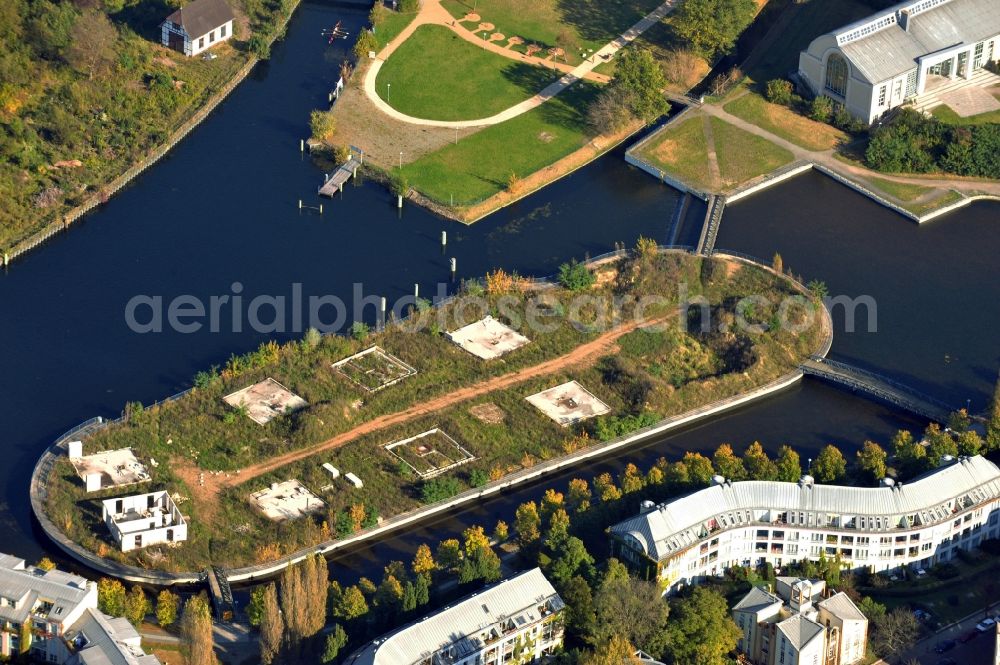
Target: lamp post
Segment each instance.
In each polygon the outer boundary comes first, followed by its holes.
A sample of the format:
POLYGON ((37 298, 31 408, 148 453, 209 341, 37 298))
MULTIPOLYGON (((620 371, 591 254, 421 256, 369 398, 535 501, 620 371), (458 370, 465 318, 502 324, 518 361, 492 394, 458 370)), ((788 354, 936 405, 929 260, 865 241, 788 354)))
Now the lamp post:
POLYGON ((402 159, 403 153, 404 152, 400 151, 399 156, 399 168, 401 172, 402 164, 402 159))
POLYGON ((386 100, 388 104, 389 103, 390 97, 391 87, 391 83, 387 83, 387 96, 386 100))

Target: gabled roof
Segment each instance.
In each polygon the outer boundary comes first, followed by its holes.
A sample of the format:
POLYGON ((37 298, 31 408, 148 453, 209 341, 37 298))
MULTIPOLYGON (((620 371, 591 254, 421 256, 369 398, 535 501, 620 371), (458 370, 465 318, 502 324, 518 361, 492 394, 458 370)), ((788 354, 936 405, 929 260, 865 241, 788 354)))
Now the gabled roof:
POLYGON ((67 634, 67 638, 72 641, 81 635, 86 636, 87 642, 76 654, 74 665, 159 665, 160 661, 153 655, 147 655, 139 648, 140 636, 134 627, 124 618, 111 618, 92 608, 85 611, 67 634))
POLYGON ((797 614, 777 624, 778 631, 783 634, 788 642, 794 646, 796 650, 800 651, 824 633, 824 627, 800 614, 797 614))
POLYGON ((738 602, 734 605, 733 610, 738 611, 750 612, 755 614, 776 604, 780 607, 782 604, 782 600, 773 594, 759 587, 752 587, 748 593, 738 602))
POLYGON ((819 602, 817 606, 842 620, 867 620, 867 618, 845 592, 839 592, 819 602))
POLYGON ((1000 14, 995 0, 944 0, 925 9, 926 0, 919 2, 910 0, 839 29, 831 34, 841 39, 859 28, 882 18, 888 25, 845 43, 841 47, 859 74, 871 83, 878 83, 915 69, 918 57, 963 44, 973 44, 1000 33, 1000 14), (904 10, 910 12, 906 30, 901 26, 901 14, 904 10))
POLYGON ((169 15, 166 20, 176 25, 182 26, 190 38, 198 38, 234 19, 232 11, 228 4, 223 0, 195 0, 169 15))
POLYGON ((6 605, 0 608, 0 619, 20 623, 27 619, 36 603, 41 600, 51 603, 53 608, 48 612, 48 622, 61 623, 80 603, 85 601, 90 591, 87 579, 61 571, 53 570, 46 572, 37 568, 13 569, 0 566, 0 596, 18 601, 25 601, 19 609, 6 605))
POLYGON ((536 609, 547 601, 551 602, 554 611, 563 608, 563 602, 538 567, 487 588, 462 600, 456 604, 380 638, 360 650, 346 660, 348 665, 409 665, 420 662, 442 649, 451 646, 455 652, 455 661, 477 652, 484 646, 479 634, 494 631, 500 621, 513 620, 517 625, 532 623, 542 618, 536 609))
MULTIPOLYGON (((977 504, 1000 497, 1000 468, 982 456, 962 458, 948 466, 934 470, 908 483, 889 487, 867 488, 813 484, 809 482, 747 481, 718 484, 670 502, 614 525, 610 531, 620 536, 628 535, 635 538, 651 558, 661 560, 698 542, 704 536, 701 525, 720 516, 733 514, 734 526, 746 526, 754 523, 745 519, 746 511, 763 510, 800 511, 889 518, 916 515, 922 525, 950 519, 950 512, 941 508, 949 502, 968 495, 977 504)), ((899 525, 894 523, 886 526, 891 529, 899 525)))

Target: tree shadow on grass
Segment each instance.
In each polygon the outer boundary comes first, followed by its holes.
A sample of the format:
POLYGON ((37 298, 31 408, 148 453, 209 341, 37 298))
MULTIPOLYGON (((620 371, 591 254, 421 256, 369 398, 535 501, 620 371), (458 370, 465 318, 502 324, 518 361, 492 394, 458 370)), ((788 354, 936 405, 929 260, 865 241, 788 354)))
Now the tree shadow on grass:
POLYGON ((574 27, 583 39, 597 41, 610 41, 633 25, 655 7, 657 3, 645 3, 638 0, 555 0, 563 22, 574 27))
POLYGON ((164 0, 144 0, 143 2, 132 4, 111 15, 111 19, 118 23, 126 25, 139 35, 143 37, 159 43, 161 34, 160 26, 165 19, 176 10, 164 0))
POLYGON ((536 94, 555 81, 563 74, 559 71, 540 66, 517 62, 512 63, 503 68, 502 73, 505 78, 519 88, 532 94, 536 94))

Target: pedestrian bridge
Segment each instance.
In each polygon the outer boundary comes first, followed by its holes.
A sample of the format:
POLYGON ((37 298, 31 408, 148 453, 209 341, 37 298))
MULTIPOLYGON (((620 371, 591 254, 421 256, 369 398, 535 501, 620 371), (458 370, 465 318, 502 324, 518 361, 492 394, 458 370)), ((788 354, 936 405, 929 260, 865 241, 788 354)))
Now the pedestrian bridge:
POLYGON ((801 364, 800 368, 804 374, 814 376, 872 396, 893 405, 940 423, 946 423, 950 414, 956 410, 943 402, 893 380, 848 364, 815 356, 801 364))

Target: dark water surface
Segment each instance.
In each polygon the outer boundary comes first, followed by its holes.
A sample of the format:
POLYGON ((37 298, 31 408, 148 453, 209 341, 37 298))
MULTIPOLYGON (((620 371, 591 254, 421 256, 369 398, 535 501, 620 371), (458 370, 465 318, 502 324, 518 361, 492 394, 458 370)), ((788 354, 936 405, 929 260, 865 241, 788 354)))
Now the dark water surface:
MULTIPOLYGON (((0 549, 34 559, 50 548, 31 523, 27 480, 39 453, 57 435, 89 416, 117 416, 126 400, 154 401, 187 387, 195 372, 271 338, 289 339, 300 333, 260 334, 249 332, 135 334, 125 325, 124 308, 132 296, 225 295, 239 281, 246 299, 260 294, 289 295, 297 282, 305 294, 350 296, 353 283, 363 283, 364 293, 394 298, 411 293, 415 282, 429 296, 433 285, 448 278, 448 258, 457 257, 459 276, 477 276, 497 267, 530 275, 550 274, 566 259, 598 254, 643 235, 663 241, 679 196, 611 155, 472 227, 449 223, 409 205, 400 217, 388 192, 374 184, 351 185, 343 198, 325 204, 325 217, 298 213, 298 198, 313 204, 322 173, 297 151, 310 109, 323 107, 343 55, 341 43, 329 48, 318 32, 342 17, 353 32, 363 19, 336 7, 304 3, 272 56, 164 161, 82 224, 16 263, 0 280, 1 429, 8 461, 0 470, 0 549), (448 231, 448 251, 441 253, 440 231, 448 231)), ((825 280, 834 292, 873 293, 879 300, 879 335, 837 336, 837 356, 904 377, 921 387, 949 398, 983 402, 998 356, 997 206, 978 206, 920 229, 831 182, 808 175, 727 210, 719 245, 767 257, 779 250, 795 271, 825 280), (849 211, 848 220, 836 219, 835 211, 849 211)), ((806 458, 831 441, 849 449, 869 438, 885 441, 899 427, 921 428, 924 424, 896 411, 812 380, 780 395, 617 456, 596 462, 332 559, 337 577, 377 576, 388 559, 409 557, 416 544, 451 537, 469 524, 510 520, 515 505, 573 477, 586 477, 690 450, 710 451, 725 440, 740 449, 757 438, 772 450, 789 442, 806 458)))

